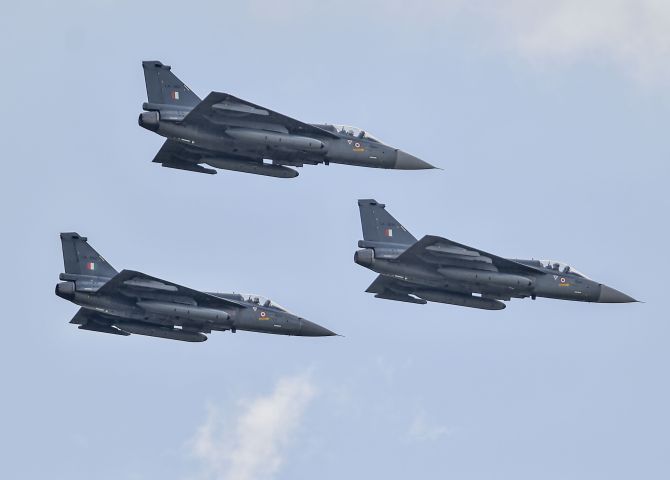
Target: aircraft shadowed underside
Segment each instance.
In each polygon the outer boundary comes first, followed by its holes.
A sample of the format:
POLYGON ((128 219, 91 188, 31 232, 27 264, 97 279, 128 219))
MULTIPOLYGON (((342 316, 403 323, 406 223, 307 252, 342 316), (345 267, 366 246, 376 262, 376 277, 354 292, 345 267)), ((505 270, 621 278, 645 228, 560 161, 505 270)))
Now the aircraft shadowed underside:
POLYGON ((132 270, 117 271, 87 243, 87 239, 74 232, 61 234, 65 272, 60 275, 61 282, 56 285, 56 295, 81 306, 70 323, 77 324, 80 329, 126 336, 132 334, 143 335, 192 342, 201 342, 207 340, 207 334, 213 331, 240 330, 285 335, 308 336, 331 336, 336 334, 327 329, 289 312, 278 304, 257 295, 213 293, 202 292, 132 270))
POLYGON ((212 92, 203 101, 171 72, 171 67, 156 61, 143 61, 143 65, 148 99, 143 105, 144 112, 139 115, 139 125, 162 136, 167 139, 153 161, 166 167, 202 173, 213 174, 217 171, 209 167, 283 178, 297 177, 298 172, 290 167, 333 163, 378 168, 408 170, 429 169, 434 167, 420 159, 383 143, 366 131, 351 126, 324 124, 308 124, 226 93, 212 92))
POLYGON ((566 264, 549 260, 529 260, 507 259, 438 236, 428 235, 417 241, 401 224, 386 211, 385 206, 372 199, 358 200, 364 239, 357 244, 362 249, 355 252, 355 262, 380 274, 366 291, 374 294, 378 298, 422 304, 429 301, 490 310, 500 310, 507 306, 503 302, 513 298, 544 297, 565 300, 606 303, 621 303, 636 302, 633 298, 605 285, 592 280, 566 264))

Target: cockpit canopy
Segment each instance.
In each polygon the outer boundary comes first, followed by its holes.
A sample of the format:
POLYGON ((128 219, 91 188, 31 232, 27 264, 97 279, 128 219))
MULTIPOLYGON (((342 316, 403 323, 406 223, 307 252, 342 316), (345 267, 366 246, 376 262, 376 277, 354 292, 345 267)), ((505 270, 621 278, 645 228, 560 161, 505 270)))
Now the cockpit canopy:
POLYGON ((290 313, 287 309, 280 305, 274 302, 270 299, 261 295, 255 294, 249 294, 241 293, 240 296, 244 301, 261 306, 274 308, 285 312, 290 313))
POLYGON ((540 265, 544 268, 554 271, 558 273, 562 273, 566 274, 568 273, 576 275, 581 277, 588 278, 587 276, 575 269, 570 266, 564 262, 553 260, 539 260, 540 265))
POLYGON ((353 138, 363 139, 374 142, 379 143, 383 143, 379 139, 367 132, 357 127, 345 125, 335 124, 327 124, 320 127, 334 132, 343 135, 349 136, 353 138))

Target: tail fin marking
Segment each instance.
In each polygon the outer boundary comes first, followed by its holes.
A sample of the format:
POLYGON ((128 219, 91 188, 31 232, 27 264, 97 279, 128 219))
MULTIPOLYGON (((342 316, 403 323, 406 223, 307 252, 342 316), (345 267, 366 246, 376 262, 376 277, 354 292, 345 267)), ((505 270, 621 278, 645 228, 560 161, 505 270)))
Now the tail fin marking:
POLYGON ((100 254, 87 243, 87 238, 81 236, 75 232, 60 233, 62 245, 65 274, 86 275, 111 278, 118 273, 100 254))
POLYGON ((148 100, 149 104, 178 106, 183 107, 195 107, 202 100, 193 92, 178 78, 171 71, 171 67, 158 61, 142 61, 144 73, 148 100))
POLYGON ((418 240, 409 232, 389 213, 385 210, 385 205, 379 203, 373 199, 363 199, 358 201, 362 226, 364 241, 383 244, 410 245, 414 244, 418 240))

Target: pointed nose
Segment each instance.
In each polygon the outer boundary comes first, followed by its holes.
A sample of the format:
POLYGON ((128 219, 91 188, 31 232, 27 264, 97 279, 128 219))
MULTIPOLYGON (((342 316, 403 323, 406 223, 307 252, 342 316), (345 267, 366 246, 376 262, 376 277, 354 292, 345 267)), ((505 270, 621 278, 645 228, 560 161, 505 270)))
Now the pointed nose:
POLYGON ((600 303, 625 303, 638 302, 635 299, 615 289, 609 287, 605 285, 601 285, 600 293, 597 302, 600 303))
POLYGON ((337 335, 337 334, 317 324, 301 318, 301 326, 299 336, 308 336, 312 337, 323 336, 333 336, 337 335))
POLYGON ((432 169, 436 167, 420 159, 401 150, 397 150, 397 158, 393 169, 408 170, 432 169))

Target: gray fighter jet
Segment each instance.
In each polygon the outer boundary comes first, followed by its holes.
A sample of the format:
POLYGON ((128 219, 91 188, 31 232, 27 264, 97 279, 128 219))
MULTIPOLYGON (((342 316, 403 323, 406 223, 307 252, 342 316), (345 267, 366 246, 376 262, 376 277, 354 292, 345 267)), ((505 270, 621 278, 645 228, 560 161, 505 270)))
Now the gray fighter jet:
POLYGON ((119 273, 78 234, 72 233, 61 233, 65 272, 60 275, 61 282, 56 285, 56 295, 82 307, 70 322, 79 325, 79 329, 126 336, 132 334, 143 335, 192 342, 202 342, 209 338, 204 334, 212 331, 241 330, 284 335, 307 336, 331 336, 336 334, 327 329, 291 313, 276 303, 257 295, 210 293, 198 291, 135 271, 124 270, 119 273))
POLYGON ((366 131, 351 126, 322 124, 307 124, 226 93, 212 92, 203 101, 171 72, 171 67, 156 61, 143 61, 143 65, 148 99, 143 105, 144 112, 139 115, 139 125, 162 136, 167 139, 153 161, 166 167, 210 174, 217 171, 203 166, 283 178, 295 178, 299 172, 289 167, 335 163, 357 166, 406 170, 430 169, 434 167, 420 159, 383 143, 366 131))
POLYGON ((419 241, 385 210, 385 206, 371 199, 358 200, 364 240, 357 243, 361 249, 355 253, 354 262, 380 274, 366 291, 378 298, 422 304, 430 301, 489 310, 501 310, 507 305, 500 300, 508 301, 514 298, 543 297, 566 300, 607 303, 626 303, 637 301, 621 292, 590 279, 578 271, 563 263, 549 260, 529 260, 507 259, 438 236, 426 235, 419 241))

